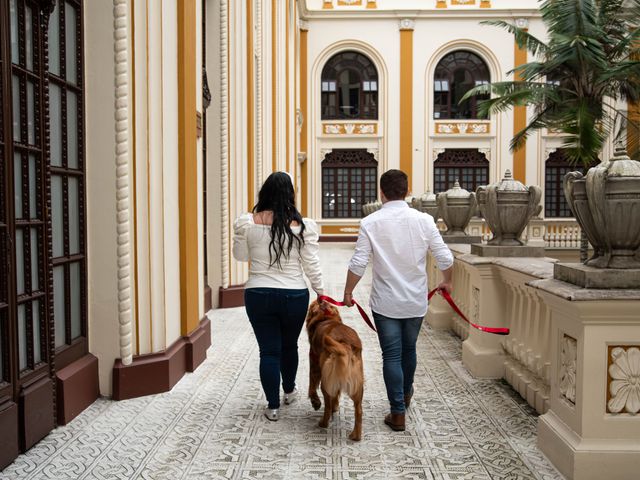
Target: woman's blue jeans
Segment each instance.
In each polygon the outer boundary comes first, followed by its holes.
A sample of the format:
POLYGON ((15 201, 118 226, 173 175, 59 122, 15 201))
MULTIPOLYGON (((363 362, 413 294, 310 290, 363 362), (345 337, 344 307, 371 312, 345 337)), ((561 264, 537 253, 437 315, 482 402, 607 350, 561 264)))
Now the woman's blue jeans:
POLYGON ((304 323, 309 303, 309 293, 307 289, 252 288, 245 290, 245 307, 259 345, 260 355, 260 379, 270 408, 275 409, 280 407, 280 398, 279 385, 281 376, 284 391, 288 393, 294 390, 298 363, 297 341, 304 323))
POLYGON ((412 393, 414 377, 417 362, 416 357, 416 344, 423 317, 397 319, 388 317, 372 312, 377 330, 383 357, 383 377, 385 382, 391 413, 404 414, 405 410, 404 396, 412 393))

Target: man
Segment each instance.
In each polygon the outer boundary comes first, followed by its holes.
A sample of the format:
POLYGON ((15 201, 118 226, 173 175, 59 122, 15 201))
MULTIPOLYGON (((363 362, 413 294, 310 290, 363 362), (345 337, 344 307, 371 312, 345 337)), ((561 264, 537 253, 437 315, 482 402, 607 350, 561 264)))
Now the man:
POLYGON ((354 254, 349 264, 343 302, 351 307, 353 290, 363 275, 371 255, 372 259, 373 278, 370 304, 378 333, 383 357, 383 373, 391 412, 383 419, 392 430, 405 431, 405 409, 409 406, 413 392, 413 383, 416 366, 416 343, 422 322, 427 310, 427 293, 426 256, 429 249, 443 275, 443 280, 439 287, 451 292, 452 284, 453 256, 443 241, 432 216, 409 207, 404 200, 408 192, 408 179, 406 174, 399 170, 389 170, 381 176, 380 185, 382 208, 362 220, 354 254))

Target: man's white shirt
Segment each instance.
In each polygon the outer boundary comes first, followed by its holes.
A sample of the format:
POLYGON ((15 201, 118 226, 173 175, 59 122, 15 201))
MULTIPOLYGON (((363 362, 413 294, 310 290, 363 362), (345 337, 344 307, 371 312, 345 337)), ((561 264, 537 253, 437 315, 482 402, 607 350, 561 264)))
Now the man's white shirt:
POLYGON ((354 253, 348 269, 358 276, 363 276, 370 257, 372 258, 373 277, 370 304, 372 311, 391 318, 408 318, 424 316, 427 310, 427 284, 426 261, 427 251, 431 252, 440 270, 445 270, 452 266, 454 261, 452 253, 444 242, 432 217, 408 206, 404 200, 387 201, 381 209, 364 218, 361 223, 359 235, 354 253))

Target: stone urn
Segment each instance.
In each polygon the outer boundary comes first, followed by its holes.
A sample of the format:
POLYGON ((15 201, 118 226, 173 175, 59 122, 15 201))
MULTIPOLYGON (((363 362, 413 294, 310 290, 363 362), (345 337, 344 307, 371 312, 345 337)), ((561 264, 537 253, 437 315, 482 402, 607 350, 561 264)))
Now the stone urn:
POLYGON ((584 177, 581 172, 571 172, 564 176, 564 193, 573 213, 594 249, 594 254, 585 264, 597 268, 640 269, 640 260, 636 254, 640 246, 640 162, 629 158, 623 144, 619 142, 616 146, 614 157, 590 169, 584 177))
POLYGON ((424 213, 427 213, 433 217, 436 222, 439 217, 438 207, 437 200, 437 195, 431 192, 425 192, 419 199, 417 202, 418 205, 417 209, 424 213))
POLYGON ((476 196, 480 212, 485 219, 493 235, 492 239, 488 241, 488 245, 507 246, 523 246, 525 243, 519 239, 532 217, 539 214, 542 208, 540 204, 542 193, 541 187, 535 186, 526 186, 513 178, 510 170, 506 170, 504 178, 499 182, 485 186, 477 187, 476 196))
POLYGON ((377 210, 378 210, 382 207, 382 203, 380 201, 376 201, 374 202, 370 202, 363 205, 362 208, 363 217, 365 217, 377 210))
POLYGON ((448 229, 444 234, 450 236, 457 236, 466 237, 465 229, 469 223, 476 210, 476 200, 475 195, 460 187, 458 180, 456 180, 453 187, 445 192, 438 194, 437 199, 438 211, 448 229))

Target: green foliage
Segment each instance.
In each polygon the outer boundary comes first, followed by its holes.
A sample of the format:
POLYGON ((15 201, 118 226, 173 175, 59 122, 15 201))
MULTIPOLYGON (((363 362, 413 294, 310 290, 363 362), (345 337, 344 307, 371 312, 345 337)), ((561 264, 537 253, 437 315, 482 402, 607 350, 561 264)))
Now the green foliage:
POLYGON ((606 139, 611 135, 627 135, 631 158, 639 157, 640 118, 629 118, 625 110, 620 108, 620 101, 640 102, 640 0, 543 0, 540 9, 549 39, 544 42, 523 29, 504 21, 487 21, 482 24, 497 26, 513 34, 520 48, 526 48, 534 60, 513 70, 509 74, 517 73, 521 80, 500 82, 479 86, 469 91, 461 101, 478 94, 493 93, 492 98, 479 103, 480 115, 503 112, 515 106, 527 105, 533 107, 533 115, 526 127, 515 135, 511 143, 512 150, 518 148, 533 131, 545 128, 564 134, 564 146, 571 161, 587 166, 598 159, 606 139))

